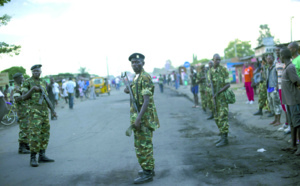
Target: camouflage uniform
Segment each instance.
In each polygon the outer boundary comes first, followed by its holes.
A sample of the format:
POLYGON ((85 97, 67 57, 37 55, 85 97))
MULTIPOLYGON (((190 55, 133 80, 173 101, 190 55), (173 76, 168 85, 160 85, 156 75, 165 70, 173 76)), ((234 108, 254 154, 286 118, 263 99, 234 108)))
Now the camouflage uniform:
MULTIPOLYGON (((219 129, 220 133, 225 134, 223 133, 228 133, 229 129, 228 116, 228 104, 225 100, 225 96, 223 91, 222 93, 217 95, 215 99, 216 101, 216 113, 214 113, 214 118, 217 125, 219 129)), ((214 93, 216 93, 228 83, 230 83, 229 77, 229 73, 225 67, 221 66, 220 66, 216 68, 218 69, 211 68, 211 78, 209 75, 207 79, 212 80, 214 91, 214 93)))
MULTIPOLYGON (((200 83, 198 84, 200 84, 199 88, 201 97, 201 101, 202 109, 204 109, 204 111, 207 107, 207 103, 208 101, 205 95, 206 89, 206 80, 204 79, 200 81, 200 83)), ((200 80, 200 79, 205 77, 205 72, 206 71, 202 70, 197 74, 197 80, 200 80)))
MULTIPOLYGON (((50 130, 49 115, 48 106, 46 101, 44 98, 41 105, 38 103, 40 98, 42 94, 41 92, 33 92, 30 99, 28 99, 29 111, 29 144, 31 152, 36 153, 40 152, 40 150, 44 150, 47 148, 50 135, 50 130)), ((29 78, 23 83, 22 88, 22 92, 25 93, 29 91, 33 86, 37 86, 41 85, 44 90, 45 94, 47 94, 46 87, 46 82, 40 79, 38 80, 34 80, 33 78, 29 78)))
MULTIPOLYGON (((27 101, 22 100, 17 102, 16 103, 17 113, 18 117, 19 129, 20 129, 19 134, 19 143, 23 143, 27 144, 29 143, 28 139, 29 131, 29 125, 28 127, 29 121, 29 113, 27 101)), ((15 84, 13 97, 14 97, 15 100, 18 97, 22 96, 21 87, 20 85, 15 84)))
MULTIPOLYGON (((153 97, 154 93, 154 85, 151 76, 143 70, 138 77, 135 78, 132 83, 132 90, 134 97, 138 104, 137 105, 139 110, 141 109, 144 102, 143 96, 145 95, 149 96, 149 103, 148 107, 141 120, 141 125, 143 129, 138 131, 134 129, 134 142, 136 154, 139 163, 143 170, 154 170, 153 146, 152 141, 153 133, 156 129, 160 127, 155 105, 153 97)), ((131 125, 134 125, 136 118, 137 114, 132 104, 131 103, 130 112, 130 117, 131 125)))

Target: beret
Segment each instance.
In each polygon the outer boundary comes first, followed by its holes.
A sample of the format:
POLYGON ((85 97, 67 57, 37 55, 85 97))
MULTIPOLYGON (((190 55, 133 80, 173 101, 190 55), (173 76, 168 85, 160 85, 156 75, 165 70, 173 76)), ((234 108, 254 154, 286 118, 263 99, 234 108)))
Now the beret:
POLYGON ((14 74, 13 77, 14 79, 19 77, 23 75, 22 73, 18 72, 14 74))
POLYGON ((38 65, 33 65, 31 68, 31 70, 35 70, 34 69, 42 67, 42 65, 40 64, 36 64, 38 65))
POLYGON ((142 54, 138 53, 134 53, 129 56, 129 61, 131 61, 133 59, 145 59, 145 56, 142 54))

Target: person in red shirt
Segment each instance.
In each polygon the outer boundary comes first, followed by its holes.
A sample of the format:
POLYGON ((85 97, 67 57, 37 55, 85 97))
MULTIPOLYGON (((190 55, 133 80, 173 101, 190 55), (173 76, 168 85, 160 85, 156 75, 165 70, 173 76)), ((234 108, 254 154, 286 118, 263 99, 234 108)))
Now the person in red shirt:
POLYGON ((247 93, 248 101, 247 100, 246 104, 253 104, 254 100, 254 91, 252 87, 251 88, 251 84, 253 76, 253 70, 251 66, 250 67, 248 61, 246 64, 246 67, 244 71, 245 83, 246 95, 247 93))

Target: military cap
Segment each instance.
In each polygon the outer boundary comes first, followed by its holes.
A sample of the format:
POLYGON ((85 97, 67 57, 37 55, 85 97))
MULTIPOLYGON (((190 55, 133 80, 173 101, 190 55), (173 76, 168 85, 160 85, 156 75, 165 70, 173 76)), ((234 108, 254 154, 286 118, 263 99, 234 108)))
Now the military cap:
POLYGON ((138 53, 134 53, 129 56, 129 61, 131 61, 133 59, 143 59, 144 61, 145 57, 143 54, 138 53))
POLYGON ((42 65, 40 64, 36 64, 38 65, 33 65, 31 68, 31 70, 35 70, 34 69, 42 67, 42 65))
POLYGON ((22 73, 18 72, 14 74, 13 77, 14 79, 19 77, 23 75, 22 73))

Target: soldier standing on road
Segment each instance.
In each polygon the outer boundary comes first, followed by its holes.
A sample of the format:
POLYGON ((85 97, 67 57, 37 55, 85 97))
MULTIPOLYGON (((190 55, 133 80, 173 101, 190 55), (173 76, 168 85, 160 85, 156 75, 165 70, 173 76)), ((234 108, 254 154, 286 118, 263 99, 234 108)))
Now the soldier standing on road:
POLYGON ((221 58, 220 58, 219 54, 215 54, 213 57, 214 66, 211 70, 211 78, 209 75, 209 79, 210 79, 213 86, 214 92, 213 99, 215 99, 216 109, 216 113, 214 113, 214 118, 217 125, 219 129, 221 136, 219 140, 215 142, 217 147, 219 147, 224 146, 228 144, 228 138, 227 138, 229 130, 228 117, 228 104, 225 97, 224 93, 230 86, 229 72, 228 71, 225 67, 221 66, 220 65, 221 58))
POLYGON ((205 65, 201 65, 200 68, 200 73, 199 71, 197 79, 199 80, 200 93, 201 99, 201 104, 202 108, 206 113, 207 103, 207 99, 205 95, 206 85, 206 80, 205 69, 205 65))
POLYGON ((212 92, 210 85, 209 87, 210 83, 209 74, 210 74, 209 72, 213 66, 213 61, 210 61, 209 64, 209 68, 206 74, 207 79, 208 78, 208 82, 206 83, 208 83, 206 87, 207 107, 211 112, 211 115, 206 119, 209 120, 214 119, 214 111, 213 107, 212 92))
POLYGON ((267 68, 264 60, 264 58, 262 62, 261 75, 261 81, 259 83, 259 93, 258 97, 260 98, 258 98, 259 110, 255 113, 253 114, 255 115, 263 115, 263 113, 262 111, 265 105, 266 105, 267 97, 267 91, 266 74, 266 70, 267 68))
MULTIPOLYGON (((40 79, 41 71, 41 65, 35 65, 31 67, 32 77, 26 80, 23 84, 21 90, 23 94, 22 100, 28 100, 29 110, 30 110, 29 129, 30 130, 29 135, 29 144, 31 153, 30 164, 33 167, 37 167, 39 163, 48 162, 54 162, 54 160, 46 157, 45 152, 47 148, 49 140, 50 135, 50 131, 49 114, 48 107, 53 108, 49 100, 49 104, 45 99, 45 96, 47 96, 46 86, 46 82, 40 79), (36 160, 36 154, 39 153, 38 162, 36 160), (44 92, 44 95, 41 93, 44 92)), ((52 113, 56 116, 54 109, 52 113)))
MULTIPOLYGON (((136 75, 133 81, 131 86, 134 98, 135 98, 138 109, 140 111, 138 115, 134 108, 133 104, 131 104, 130 113, 130 117, 131 125, 135 126, 133 130, 134 132, 134 142, 136 154, 139 163, 143 170, 139 171, 139 177, 134 180, 135 184, 143 183, 153 181, 153 177, 155 174, 154 169, 153 146, 152 142, 153 132, 160 126, 153 97, 155 87, 153 83, 150 75, 144 71, 143 67, 145 63, 144 60, 145 56, 138 53, 134 53, 129 57, 129 61, 131 61, 131 65, 136 75)), ((124 92, 128 94, 129 90, 125 87, 124 92)))
POLYGON ((197 73, 194 67, 195 66, 191 66, 190 68, 191 76, 190 74, 191 82, 191 92, 193 93, 194 99, 194 104, 196 104, 192 107, 195 108, 199 107, 198 95, 199 89, 198 80, 197 73))
POLYGON ((21 154, 30 154, 29 145, 28 134, 29 136, 29 128, 28 123, 29 125, 29 119, 28 115, 29 113, 27 101, 22 100, 22 97, 21 86, 24 81, 24 78, 22 74, 23 73, 17 73, 13 75, 15 85, 12 93, 14 98, 17 110, 18 120, 20 132, 19 130, 19 148, 18 152, 21 154))

